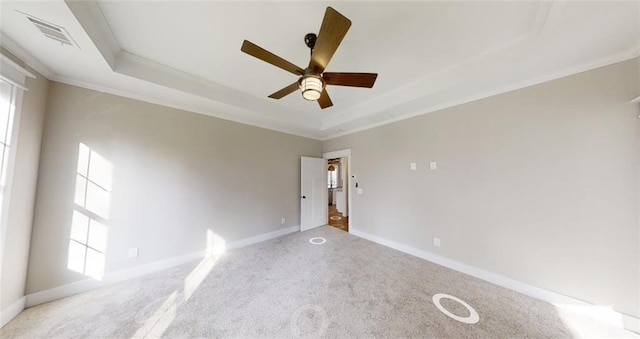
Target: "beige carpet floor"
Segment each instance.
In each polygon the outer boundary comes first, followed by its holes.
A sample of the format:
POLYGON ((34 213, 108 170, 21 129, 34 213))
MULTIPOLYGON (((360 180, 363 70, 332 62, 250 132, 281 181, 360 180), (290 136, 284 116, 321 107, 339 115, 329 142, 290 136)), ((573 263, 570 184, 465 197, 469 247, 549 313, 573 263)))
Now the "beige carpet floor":
MULTIPOLYGON (((575 314, 565 314, 552 305, 359 238, 329 226, 325 226, 301 233, 297 233, 232 251, 198 262, 29 308, 0 330, 1 338, 100 338, 162 337, 181 338, 283 338, 296 337, 369 338, 431 337, 446 338, 525 338, 614 337, 640 337, 626 331, 599 323, 575 314), (446 293, 466 301, 479 313, 480 321, 475 325, 463 324, 444 315, 433 305, 432 296, 437 293, 446 293), (326 237, 327 243, 313 246, 307 241, 314 236, 326 237)), ((456 315, 465 316, 470 313, 457 302, 443 300, 442 305, 456 315)))

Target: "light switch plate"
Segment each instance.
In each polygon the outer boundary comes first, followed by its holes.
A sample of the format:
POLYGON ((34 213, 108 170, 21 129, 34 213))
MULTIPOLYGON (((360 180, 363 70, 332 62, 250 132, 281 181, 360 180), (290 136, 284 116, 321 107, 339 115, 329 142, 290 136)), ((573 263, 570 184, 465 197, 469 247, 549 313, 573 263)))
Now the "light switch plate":
POLYGON ((416 170, 417 168, 417 164, 415 163, 410 163, 410 169, 412 170, 416 170))
POLYGON ((139 249, 137 248, 130 248, 128 251, 128 257, 129 259, 133 258, 138 257, 139 253, 139 249))
POLYGON ((434 238, 433 240, 434 246, 439 247, 440 247, 440 238, 434 238))
POLYGON ((435 170, 437 169, 437 165, 436 161, 431 161, 430 164, 430 168, 431 170, 435 170))
POLYGON ((361 194, 359 195, 363 194, 363 189, 359 188, 357 190, 358 194, 361 194))

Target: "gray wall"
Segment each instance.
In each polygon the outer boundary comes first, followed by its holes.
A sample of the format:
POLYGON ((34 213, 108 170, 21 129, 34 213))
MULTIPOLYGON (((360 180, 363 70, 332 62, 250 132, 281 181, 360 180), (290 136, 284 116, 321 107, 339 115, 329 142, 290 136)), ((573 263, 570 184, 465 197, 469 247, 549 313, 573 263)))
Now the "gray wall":
POLYGON ((45 124, 27 287, 27 292, 32 293, 87 278, 67 269, 67 255, 74 202, 74 191, 79 142, 84 143, 113 164, 113 187, 111 191, 111 212, 107 222, 108 234, 106 257, 106 273, 206 249, 208 229, 230 242, 278 230, 299 224, 300 156, 321 156, 321 142, 187 112, 53 82, 49 90, 47 118, 45 124), (134 259, 127 259, 127 249, 138 247, 141 255, 134 259), (286 217, 286 225, 281 224, 281 217, 286 217))
POLYGON ((639 185, 640 133, 639 106, 628 102, 640 94, 638 60, 632 60, 606 67, 334 139, 323 142, 323 152, 352 148, 352 168, 364 195, 353 194, 352 228, 478 267, 536 286, 601 305, 612 305, 617 310, 638 317, 640 313, 640 262, 639 185), (429 161, 437 161, 438 170, 429 170, 429 161), (433 237, 441 238, 441 247, 433 247, 433 237), (416 171, 409 171, 411 161, 419 164, 416 171))
MULTIPOLYGON (((16 131, 17 141, 15 148, 16 154, 13 171, 13 178, 11 184, 10 203, 7 213, 7 229, 2 258, 2 275, 0 279, 0 310, 4 308, 23 297, 25 292, 30 241, 37 181, 38 167, 47 92, 49 81, 42 76, 31 70, 38 77, 35 79, 27 78, 25 85, 30 90, 23 93, 22 106, 16 131)), ((3 54, 10 56, 8 52, 3 50, 3 54)))

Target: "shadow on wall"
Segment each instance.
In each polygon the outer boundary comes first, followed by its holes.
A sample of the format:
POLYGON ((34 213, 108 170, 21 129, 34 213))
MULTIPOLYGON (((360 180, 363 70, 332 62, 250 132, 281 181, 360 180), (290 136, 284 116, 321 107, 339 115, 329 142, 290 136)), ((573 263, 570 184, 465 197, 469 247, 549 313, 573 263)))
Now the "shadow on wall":
POLYGON ((104 275, 107 243, 110 200, 110 193, 112 185, 113 169, 113 164, 102 156, 83 143, 79 144, 74 200, 74 208, 69 243, 67 268, 98 280, 104 275))

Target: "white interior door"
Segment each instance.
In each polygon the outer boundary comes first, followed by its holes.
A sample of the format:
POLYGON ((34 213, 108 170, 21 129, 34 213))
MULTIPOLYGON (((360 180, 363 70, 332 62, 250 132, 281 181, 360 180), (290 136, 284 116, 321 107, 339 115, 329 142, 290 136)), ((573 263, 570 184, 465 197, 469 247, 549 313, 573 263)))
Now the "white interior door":
POLYGON ((327 224, 328 210, 327 163, 326 159, 321 158, 301 157, 301 232, 309 229, 327 224))

